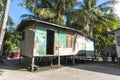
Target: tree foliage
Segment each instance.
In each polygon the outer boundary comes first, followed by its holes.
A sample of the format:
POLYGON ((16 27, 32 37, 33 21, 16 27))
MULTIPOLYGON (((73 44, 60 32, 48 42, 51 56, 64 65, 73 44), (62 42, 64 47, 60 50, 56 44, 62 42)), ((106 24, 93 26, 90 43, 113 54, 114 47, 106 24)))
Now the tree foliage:
MULTIPOLYGON (((1 27, 3 19, 3 16, 5 8, 6 1, 4 0, 0 0, 0 27, 1 27)), ((7 26, 11 27, 15 24, 12 18, 8 15, 8 17, 7 26)))
POLYGON ((109 0, 101 4, 97 4, 98 0, 22 0, 24 1, 20 4, 31 12, 33 13, 33 15, 27 14, 22 15, 22 18, 33 18, 43 20, 54 23, 62 25, 66 25, 70 27, 78 29, 84 32, 88 35, 94 38, 95 45, 96 49, 98 46, 105 49, 107 45, 113 44, 114 40, 113 36, 110 36, 109 33, 111 31, 114 29, 118 28, 119 22, 120 22, 119 19, 114 12, 113 6, 118 2, 115 0, 109 0), (65 20, 63 17, 64 15, 66 18, 65 20), (65 21, 66 19, 66 23, 65 21))
POLYGON ((75 0, 24 0, 23 3, 20 4, 25 7, 34 14, 32 15, 27 15, 29 14, 22 15, 22 18, 26 17, 29 18, 34 18, 47 21, 50 22, 62 25, 65 25, 65 20, 64 22, 63 14, 64 16, 66 12, 71 10, 77 3, 77 1, 75 0))
MULTIPOLYGON (((3 52, 4 54, 10 51, 13 51, 13 48, 19 47, 20 43, 20 36, 19 32, 15 31, 13 27, 15 24, 13 20, 10 16, 8 16, 7 25, 5 26, 8 26, 7 29, 4 30, 6 30, 4 39, 3 44, 3 52)), ((4 14, 5 10, 4 12, 6 4, 6 0, 0 0, 0 28, 1 28, 2 22, 3 22, 3 18, 5 13, 4 14)), ((0 30, 1 30, 1 29, 0 29, 0 30)))
POLYGON ((118 28, 118 27, 120 23, 118 22, 120 22, 118 17, 117 16, 114 12, 114 10, 113 5, 117 3, 118 2, 114 0, 110 0, 104 3, 97 5, 97 0, 81 0, 83 1, 79 3, 79 8, 78 8, 73 11, 69 12, 67 19, 67 25, 72 27, 76 27, 76 28, 81 30, 93 38, 94 38, 95 46, 95 48, 106 49, 106 46, 109 45, 113 44, 114 42, 114 37, 109 34, 109 32, 117 28, 118 28), (72 15, 74 16, 71 16, 72 15))
POLYGON ((9 52, 15 52, 19 51, 20 47, 20 43, 21 39, 20 32, 19 32, 15 30, 11 30, 15 32, 12 32, 8 30, 7 29, 6 34, 4 40, 4 41, 3 45, 4 43, 3 48, 4 52, 3 50, 4 55, 9 52))

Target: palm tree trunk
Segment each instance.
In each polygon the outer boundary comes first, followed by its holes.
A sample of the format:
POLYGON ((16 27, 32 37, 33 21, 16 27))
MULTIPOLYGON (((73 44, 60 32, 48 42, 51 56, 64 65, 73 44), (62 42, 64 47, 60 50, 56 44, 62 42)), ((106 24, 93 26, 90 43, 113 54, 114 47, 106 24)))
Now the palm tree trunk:
POLYGON ((2 46, 4 38, 6 26, 8 18, 8 13, 10 2, 12 0, 6 0, 6 4, 3 16, 3 20, 1 29, 0 34, 0 55, 2 55, 2 46))

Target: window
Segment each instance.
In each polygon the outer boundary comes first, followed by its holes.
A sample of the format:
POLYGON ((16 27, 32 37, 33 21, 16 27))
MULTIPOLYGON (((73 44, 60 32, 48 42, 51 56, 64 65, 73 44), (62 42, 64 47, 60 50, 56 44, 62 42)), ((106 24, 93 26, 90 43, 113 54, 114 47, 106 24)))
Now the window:
POLYGON ((66 47, 68 48, 72 48, 72 36, 71 35, 67 35, 66 40, 66 47))

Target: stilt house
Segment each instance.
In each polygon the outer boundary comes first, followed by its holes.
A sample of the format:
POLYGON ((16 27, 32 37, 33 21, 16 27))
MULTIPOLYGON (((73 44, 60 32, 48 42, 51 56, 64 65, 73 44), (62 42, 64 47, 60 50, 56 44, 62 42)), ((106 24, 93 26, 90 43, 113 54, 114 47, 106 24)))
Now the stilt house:
POLYGON ((22 32, 22 39, 21 50, 21 55, 33 58, 37 56, 40 57, 60 56, 84 56, 85 58, 94 56, 94 44, 93 40, 79 30, 78 30, 71 28, 47 22, 33 19, 26 19, 28 20, 23 20, 18 27, 18 30, 22 32))

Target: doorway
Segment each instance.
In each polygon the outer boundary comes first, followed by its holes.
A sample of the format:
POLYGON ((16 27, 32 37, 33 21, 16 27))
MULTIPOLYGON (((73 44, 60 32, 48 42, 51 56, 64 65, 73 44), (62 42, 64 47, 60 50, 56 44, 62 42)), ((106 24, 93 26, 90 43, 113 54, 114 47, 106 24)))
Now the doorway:
POLYGON ((49 30, 47 30, 47 51, 46 49, 47 54, 52 55, 54 54, 54 33, 56 32, 49 30))

